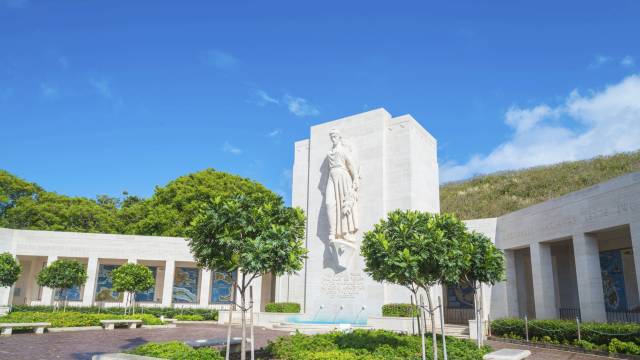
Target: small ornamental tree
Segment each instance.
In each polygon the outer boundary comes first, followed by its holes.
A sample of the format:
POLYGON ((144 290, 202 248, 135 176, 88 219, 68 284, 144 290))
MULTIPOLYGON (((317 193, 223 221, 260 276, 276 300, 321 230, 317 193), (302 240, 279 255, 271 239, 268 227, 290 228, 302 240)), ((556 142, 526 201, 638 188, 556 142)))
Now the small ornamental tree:
POLYGON ((255 278, 271 273, 275 276, 293 273, 302 269, 307 252, 303 242, 305 223, 305 217, 302 209, 286 207, 280 197, 272 193, 261 192, 233 196, 225 198, 218 197, 204 208, 194 219, 188 232, 188 240, 190 248, 199 266, 214 271, 232 273, 237 271, 239 275, 235 284, 240 296, 240 307, 242 318, 241 360, 245 360, 246 336, 246 311, 251 310, 247 303, 247 291, 255 278))
POLYGON ((18 280, 22 270, 21 266, 15 258, 9 253, 0 253, 0 287, 10 287, 18 280))
MULTIPOLYGON (((476 316, 476 330, 479 335, 482 330, 482 326, 483 312, 481 294, 480 292, 482 284, 487 284, 494 285, 498 282, 503 281, 505 277, 505 262, 503 252, 497 248, 489 238, 483 234, 473 231, 468 236, 468 240, 471 246, 470 250, 470 259, 469 266, 464 271, 461 278, 461 283, 464 283, 474 288, 474 304, 476 316)), ((482 336, 477 336, 479 348, 482 344, 482 336)))
POLYGON ((87 274, 84 265, 76 260, 67 260, 61 259, 53 262, 42 269, 37 277, 37 284, 41 286, 50 288, 54 291, 59 290, 64 296, 64 310, 66 310, 68 290, 74 287, 80 287, 87 281, 87 274))
POLYGON ((432 328, 434 360, 437 357, 435 326, 435 309, 430 290, 433 285, 444 283, 454 284, 459 281, 465 269, 469 268, 471 248, 464 223, 451 214, 434 214, 411 210, 397 210, 388 214, 387 218, 380 221, 373 229, 364 235, 361 250, 366 266, 365 270, 374 280, 395 283, 406 287, 415 294, 422 288, 426 293, 432 328))
POLYGON ((135 301, 135 292, 143 292, 152 288, 155 284, 155 280, 152 271, 146 266, 140 264, 128 263, 117 268, 112 271, 112 288, 116 291, 121 292, 125 292, 127 297, 125 301, 128 307, 124 310, 126 315, 128 309, 132 309, 135 314, 134 300, 135 301))

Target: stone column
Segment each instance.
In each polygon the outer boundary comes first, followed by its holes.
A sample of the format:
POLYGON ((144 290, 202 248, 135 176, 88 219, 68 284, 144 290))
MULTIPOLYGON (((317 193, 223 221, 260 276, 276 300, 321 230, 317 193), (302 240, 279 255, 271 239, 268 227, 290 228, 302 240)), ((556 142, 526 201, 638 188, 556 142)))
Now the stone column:
POLYGON ((634 222, 629 223, 631 240, 633 252, 635 269, 636 273, 636 280, 638 284, 638 291, 640 291, 640 231, 640 221, 634 222))
MULTIPOLYGON (((504 286, 506 290, 506 309, 504 311, 507 317, 519 317, 518 290, 516 263, 515 250, 507 250, 503 253, 505 254, 506 272, 505 271, 506 279, 504 286)), ((520 286, 526 286, 526 284, 520 284, 520 286)))
POLYGON ((211 291, 211 287, 212 271, 205 269, 201 269, 201 277, 199 297, 199 307, 208 307, 210 301, 211 291))
POLYGON ((82 306, 92 306, 94 301, 95 296, 95 292, 97 281, 99 262, 99 258, 93 257, 88 259, 87 270, 87 281, 85 284, 82 301, 82 306))
POLYGON ((550 247, 548 244, 540 243, 531 243, 530 249, 535 309, 537 319, 553 319, 557 317, 557 313, 554 287, 552 261, 550 247))
POLYGON ((10 306, 11 304, 11 287, 0 287, 0 307, 10 306))
POLYGON ((163 290, 162 307, 170 307, 172 304, 173 287, 175 270, 175 260, 168 260, 165 262, 164 283, 163 290))
POLYGON ((583 321, 587 321, 606 322, 606 314, 599 256, 599 248, 597 238, 589 234, 579 233, 573 235, 573 243, 576 271, 581 317, 583 321))
MULTIPOLYGON (((54 300, 54 289, 52 289, 47 287, 43 287, 42 292, 42 296, 41 301, 42 305, 52 305, 54 300)), ((47 262, 47 266, 48 266, 58 259, 58 256, 54 255, 52 255, 48 257, 47 262)))

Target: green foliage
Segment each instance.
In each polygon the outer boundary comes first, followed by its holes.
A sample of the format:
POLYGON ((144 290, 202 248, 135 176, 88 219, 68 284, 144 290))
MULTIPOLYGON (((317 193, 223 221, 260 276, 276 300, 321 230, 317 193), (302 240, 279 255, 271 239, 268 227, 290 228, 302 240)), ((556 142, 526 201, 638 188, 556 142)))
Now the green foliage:
POLYGON ((491 239, 483 234, 474 231, 469 234, 468 239, 471 245, 470 254, 471 256, 469 265, 465 271, 463 277, 469 285, 474 285, 475 282, 479 282, 493 285, 498 282, 504 280, 505 276, 505 262, 503 252, 494 245, 491 239))
MULTIPOLYGON (((344 360, 416 360, 421 359, 421 340, 419 336, 413 336, 397 334, 389 331, 379 330, 355 330, 350 333, 333 333, 308 336, 298 333, 292 336, 279 338, 269 344, 267 350, 272 357, 282 360, 333 360, 337 359, 344 360)), ((483 355, 490 351, 489 347, 478 348, 470 341, 447 337, 447 348, 451 359, 465 360, 482 359, 483 355)), ((431 339, 427 339, 427 347, 431 348, 431 339)), ((439 347, 442 342, 438 342, 439 347)))
POLYGON ((15 258, 9 253, 0 253, 0 287, 12 286, 19 278, 22 268, 15 258))
POLYGON ((389 317, 414 317, 418 316, 419 312, 418 306, 412 304, 400 303, 390 303, 382 305, 382 315, 389 317))
POLYGON ((274 302, 272 303, 267 303, 265 306, 265 312, 280 313, 300 313, 301 308, 299 303, 283 302, 274 302))
POLYGON ((612 353, 619 353, 636 355, 640 355, 640 346, 633 342, 624 342, 617 339, 613 338, 608 346, 608 351, 612 353))
POLYGON ((205 320, 203 316, 201 315, 185 315, 177 314, 179 315, 175 315, 175 319, 181 321, 203 321, 205 320))
POLYGON ((434 214, 411 210, 396 210, 389 213, 386 219, 382 219, 372 230, 365 233, 361 247, 361 254, 365 258, 366 272, 371 275, 374 280, 394 283, 411 288, 414 284, 421 288, 425 289, 439 282, 457 284, 470 262, 471 245, 467 239, 466 226, 452 214, 434 214))
POLYGON ((218 350, 207 348, 194 349, 183 343, 176 341, 164 343, 150 343, 142 345, 128 352, 135 355, 152 357, 164 359, 181 360, 223 360, 224 358, 218 350))
POLYGON ((0 322, 5 323, 15 323, 46 322, 52 323, 52 327, 72 327, 95 326, 100 326, 100 320, 133 319, 142 320, 143 324, 150 325, 158 325, 162 324, 159 318, 149 314, 123 315, 105 314, 107 313, 96 314, 82 313, 73 311, 63 312, 25 312, 13 311, 7 315, 0 318, 0 322))
MULTIPOLYGON (((597 345, 606 345, 610 343, 613 338, 626 342, 636 342, 640 337, 640 324, 634 323, 591 323, 587 322, 581 324, 581 339, 597 345)), ((552 341, 562 342, 566 340, 570 342, 577 340, 577 325, 575 321, 571 320, 529 320, 529 338, 537 337, 539 340, 548 337, 552 341)), ((521 338, 525 338, 525 327, 524 320, 511 318, 495 320, 491 322, 491 331, 494 336, 503 336, 507 334, 515 335, 521 338)))
MULTIPOLYGON (((201 317, 205 320, 218 320, 218 311, 214 309, 179 308, 168 307, 136 307, 136 313, 153 315, 157 317, 163 316, 167 318, 175 318, 181 315, 196 315, 201 317)), ((124 315, 125 308, 120 307, 74 307, 73 312, 96 314, 98 313, 103 314, 124 315)), ((55 310, 52 306, 38 306, 14 305, 12 308, 14 312, 51 312, 55 310)))
POLYGON ((148 267, 141 264, 127 263, 113 270, 112 275, 112 287, 115 291, 122 292, 128 291, 129 292, 143 292, 151 288, 155 285, 155 280, 151 271, 148 267))
POLYGON ((27 182, 3 170, 0 170, 0 227, 21 229, 105 233, 113 233, 168 236, 185 236, 187 228, 201 207, 219 197, 225 198, 241 194, 270 193, 270 191, 260 184, 245 178, 210 169, 179 177, 163 187, 156 187, 154 194, 148 199, 144 199, 124 193, 125 197, 121 199, 99 194, 95 199, 65 196, 46 191, 35 184, 27 182))
POLYGON ((225 199, 218 197, 203 210, 194 220, 189 232, 189 246, 199 266, 215 271, 231 272, 241 269, 243 273, 253 277, 270 273, 277 275, 296 272, 301 269, 307 252, 303 242, 305 223, 305 217, 301 209, 285 207, 281 198, 271 193, 255 193, 225 199))
POLYGON ((87 279, 87 274, 84 266, 78 260, 62 260, 57 260, 43 268, 37 276, 37 281, 38 285, 55 289, 68 289, 77 286, 83 285, 87 279))
POLYGON ((585 188, 634 171, 640 171, 640 151, 602 156, 588 160, 562 163, 554 165, 537 167, 521 170, 497 173, 478 177, 460 182, 450 183, 442 185, 440 189, 441 201, 441 211, 453 213, 463 219, 474 219, 500 216, 565 194, 585 188))

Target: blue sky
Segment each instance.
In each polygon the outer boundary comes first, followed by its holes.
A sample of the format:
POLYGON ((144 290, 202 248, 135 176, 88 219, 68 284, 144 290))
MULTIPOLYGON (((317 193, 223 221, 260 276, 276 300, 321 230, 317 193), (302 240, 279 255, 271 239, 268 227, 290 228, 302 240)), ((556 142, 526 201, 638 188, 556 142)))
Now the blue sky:
POLYGON ((308 126, 382 106, 394 115, 410 113, 438 139, 442 180, 449 181, 487 172, 583 158, 640 148, 640 3, 636 1, 456 1, 452 2, 362 1, 156 1, 0 0, 0 128, 3 139, 0 167, 59 193, 92 197, 98 194, 118 195, 123 191, 149 197, 155 185, 162 185, 180 175, 209 167, 254 178, 289 198, 294 141, 308 137, 308 126))

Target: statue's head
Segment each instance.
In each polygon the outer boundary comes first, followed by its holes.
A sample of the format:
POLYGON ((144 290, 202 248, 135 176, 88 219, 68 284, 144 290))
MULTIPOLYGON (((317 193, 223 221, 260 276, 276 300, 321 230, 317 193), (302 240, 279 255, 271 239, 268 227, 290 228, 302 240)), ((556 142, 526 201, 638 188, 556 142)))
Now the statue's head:
POLYGON ((342 139, 342 137, 338 129, 334 128, 332 128, 329 132, 329 134, 330 138, 334 145, 336 145, 340 143, 342 139))

